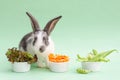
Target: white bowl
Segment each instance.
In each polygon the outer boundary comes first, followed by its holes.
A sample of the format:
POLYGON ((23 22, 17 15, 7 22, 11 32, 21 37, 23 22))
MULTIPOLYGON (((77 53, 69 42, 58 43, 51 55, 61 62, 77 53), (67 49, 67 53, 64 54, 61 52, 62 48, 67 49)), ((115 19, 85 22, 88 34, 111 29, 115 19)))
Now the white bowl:
POLYGON ((81 62, 82 66, 82 68, 87 70, 94 71, 100 71, 102 63, 103 62, 81 62))
POLYGON ((13 71, 16 72, 26 72, 30 70, 31 65, 26 62, 14 62, 12 65, 13 71))
POLYGON ((55 62, 49 62, 49 67, 51 71, 56 72, 64 72, 68 71, 68 68, 69 62, 57 62, 59 63, 55 62))

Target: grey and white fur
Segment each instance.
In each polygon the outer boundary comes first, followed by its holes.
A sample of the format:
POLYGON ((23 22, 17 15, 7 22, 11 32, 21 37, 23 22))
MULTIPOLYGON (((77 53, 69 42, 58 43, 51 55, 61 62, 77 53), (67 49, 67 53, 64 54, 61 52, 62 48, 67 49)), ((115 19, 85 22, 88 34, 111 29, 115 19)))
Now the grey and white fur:
POLYGON ((28 16, 30 18, 33 31, 25 35, 20 42, 19 47, 20 50, 22 51, 26 51, 34 55, 36 55, 38 60, 37 61, 38 66, 41 67, 48 67, 48 57, 49 53, 54 53, 54 44, 50 37, 50 34, 54 28, 56 24, 62 16, 57 17, 49 21, 46 25, 43 30, 41 30, 37 21, 30 13, 26 12, 26 13, 28 16))

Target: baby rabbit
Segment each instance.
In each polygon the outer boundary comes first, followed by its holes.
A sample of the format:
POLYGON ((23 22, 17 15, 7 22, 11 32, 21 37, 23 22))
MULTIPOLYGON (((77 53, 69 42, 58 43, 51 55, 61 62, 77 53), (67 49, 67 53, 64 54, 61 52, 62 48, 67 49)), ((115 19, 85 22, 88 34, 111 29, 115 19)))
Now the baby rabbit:
POLYGON ((48 22, 43 30, 41 30, 37 21, 30 13, 26 12, 26 13, 28 16, 30 18, 33 31, 25 35, 20 42, 19 47, 20 50, 22 51, 26 51, 32 54, 37 56, 37 63, 39 67, 48 67, 49 65, 48 61, 48 57, 49 53, 54 53, 54 44, 50 37, 50 34, 54 28, 56 24, 62 16, 60 16, 51 20, 48 22))

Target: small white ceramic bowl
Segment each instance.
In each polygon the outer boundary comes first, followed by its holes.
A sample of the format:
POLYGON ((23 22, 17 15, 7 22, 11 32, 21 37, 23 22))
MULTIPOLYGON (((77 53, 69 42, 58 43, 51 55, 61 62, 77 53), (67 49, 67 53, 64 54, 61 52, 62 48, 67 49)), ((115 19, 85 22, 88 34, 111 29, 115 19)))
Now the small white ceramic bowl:
POLYGON ((82 66, 82 68, 87 70, 94 71, 100 71, 101 67, 101 66, 103 62, 81 62, 82 66))
POLYGON ((30 70, 31 65, 26 62, 14 62, 12 65, 13 71, 16 72, 26 72, 30 70))
POLYGON ((68 71, 69 62, 57 62, 59 63, 55 62, 49 62, 49 67, 51 71, 56 72, 64 72, 68 71))

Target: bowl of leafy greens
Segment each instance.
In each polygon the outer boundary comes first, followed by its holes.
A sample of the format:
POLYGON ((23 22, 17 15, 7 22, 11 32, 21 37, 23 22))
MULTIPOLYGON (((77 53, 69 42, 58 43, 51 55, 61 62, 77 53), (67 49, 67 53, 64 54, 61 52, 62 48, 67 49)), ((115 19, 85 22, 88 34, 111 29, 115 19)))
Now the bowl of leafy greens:
MULTIPOLYGON (((103 62, 108 62, 111 60, 105 57, 107 57, 107 56, 116 51, 118 50, 115 49, 102 52, 98 52, 97 50, 93 49, 92 52, 91 52, 86 56, 88 57, 81 57, 78 53, 77 57, 77 61, 81 62, 82 68, 82 69, 87 70, 89 70, 89 72, 92 71, 99 71, 101 68, 101 64, 102 66, 103 62)), ((77 70, 79 73, 80 71, 79 69, 79 72, 77 68, 77 70)))
POLYGON ((30 70, 30 65, 31 67, 30 63, 31 64, 37 61, 37 60, 36 56, 34 56, 31 54, 27 52, 23 52, 19 50, 16 49, 18 48, 10 48, 12 49, 8 49, 7 53, 6 51, 6 55, 8 59, 8 62, 9 60, 12 64, 12 68, 14 72, 26 72, 30 70))

